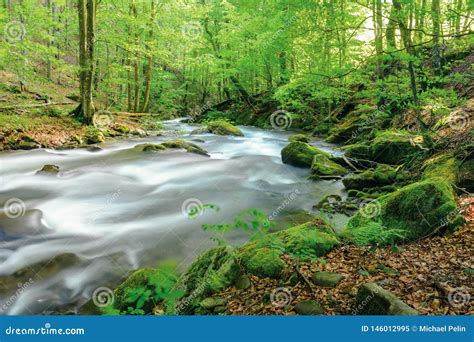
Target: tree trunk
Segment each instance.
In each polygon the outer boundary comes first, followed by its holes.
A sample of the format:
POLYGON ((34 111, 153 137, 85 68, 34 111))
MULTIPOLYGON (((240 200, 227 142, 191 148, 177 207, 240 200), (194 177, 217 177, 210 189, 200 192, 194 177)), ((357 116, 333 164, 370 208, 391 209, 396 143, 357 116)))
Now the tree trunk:
MULTIPOLYGON (((133 108, 134 112, 138 112, 139 108, 140 97, 139 68, 139 42, 138 31, 135 27, 134 44, 134 104, 133 108)), ((135 1, 133 0, 132 3, 132 10, 134 19, 136 24, 138 18, 138 13, 135 1)))
POLYGON ((432 31, 433 39, 433 51, 432 51, 434 70, 435 70, 435 74, 440 75, 441 73, 441 69, 442 65, 441 60, 440 35, 441 35, 440 12, 440 0, 432 0, 432 5, 431 9, 432 13, 433 33, 432 31))
POLYGON ((149 29, 149 39, 150 43, 148 49, 148 62, 145 74, 145 84, 144 101, 142 107, 142 112, 148 112, 149 108, 150 95, 151 89, 152 74, 153 68, 153 49, 150 45, 152 43, 154 31, 154 23, 156 15, 155 4, 155 0, 151 0, 150 28, 149 29))
POLYGON ((397 49, 396 42, 396 11, 395 6, 392 5, 390 10, 389 19, 386 31, 386 35, 387 45, 389 51, 392 51, 397 49))

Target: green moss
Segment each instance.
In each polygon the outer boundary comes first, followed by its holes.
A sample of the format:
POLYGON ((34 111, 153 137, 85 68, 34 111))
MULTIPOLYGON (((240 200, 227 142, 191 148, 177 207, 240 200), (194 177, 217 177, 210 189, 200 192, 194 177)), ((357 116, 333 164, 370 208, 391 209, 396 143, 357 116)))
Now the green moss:
POLYGON ((207 129, 209 132, 214 134, 228 136, 228 135, 233 136, 244 136, 243 132, 238 128, 230 123, 224 120, 217 120, 211 122, 207 124, 207 129))
POLYGON ((315 155, 322 155, 328 158, 330 157, 330 155, 306 143, 300 142, 292 142, 284 148, 281 152, 282 159, 283 163, 299 167, 311 167, 315 155))
POLYGON ((114 130, 120 133, 124 134, 128 134, 130 132, 130 128, 128 126, 122 125, 118 125, 114 127, 114 130))
POLYGON ((249 250, 241 254, 241 259, 248 273, 261 277, 278 278, 281 273, 286 265, 281 259, 282 252, 279 249, 263 247, 255 250, 249 250))
POLYGON ((85 138, 86 143, 91 144, 101 143, 105 141, 105 138, 102 132, 96 128, 91 126, 89 127, 87 127, 85 138))
MULTIPOLYGON (((150 279, 157 274, 160 270, 152 269, 140 269, 131 274, 126 280, 115 289, 114 294, 114 298, 113 307, 121 311, 126 311, 131 304, 128 300, 131 291, 135 289, 148 287, 150 279)), ((145 311, 150 311, 154 304, 151 300, 143 305, 145 311)))
POLYGON ((177 149, 183 149, 187 151, 187 152, 194 153, 206 156, 209 156, 206 150, 203 149, 195 144, 187 142, 183 140, 177 139, 174 140, 170 140, 160 144, 166 148, 177 149))
POLYGON ((349 145, 342 148, 342 150, 345 154, 347 157, 357 159, 370 159, 371 157, 371 150, 369 145, 363 143, 359 143, 357 144, 349 145))
POLYGON ((456 208, 456 201, 450 184, 442 178, 432 178, 427 180, 408 185, 390 194, 378 198, 374 205, 379 207, 372 216, 363 210, 360 211, 349 220, 347 227, 342 235, 358 243, 364 239, 369 240, 373 243, 388 244, 418 240, 432 234, 444 233, 448 228, 453 228, 457 222, 453 222, 453 214, 456 208), (370 239, 365 238, 372 235, 370 239))
POLYGON ((460 162, 454 158, 451 154, 442 154, 426 160, 423 165, 423 178, 428 179, 434 177, 443 177, 454 185, 456 183, 459 170, 460 162))
POLYGON ((290 142, 299 142, 310 143, 311 139, 307 135, 303 134, 296 134, 292 136, 288 139, 289 141, 290 142))
POLYGON ((318 154, 314 156, 313 161, 311 168, 313 174, 313 178, 317 179, 321 176, 324 176, 326 178, 331 177, 335 177, 344 175, 348 172, 344 167, 332 161, 324 155, 318 154))
POLYGON ((459 187, 464 188, 471 193, 474 192, 474 159, 470 159, 465 161, 461 164, 457 178, 457 183, 459 187))
POLYGON ((361 173, 350 176, 343 179, 343 183, 346 188, 349 189, 361 190, 393 184, 398 181, 402 181, 405 179, 405 175, 401 172, 397 172, 394 168, 387 165, 380 164, 373 170, 368 170, 361 173))
POLYGON ((280 250, 283 253, 288 254, 303 260, 314 259, 325 255, 340 242, 336 236, 334 229, 320 219, 316 220, 275 233, 266 236, 258 240, 248 243, 240 249, 241 255, 254 255, 260 248, 280 250))
POLYGON ((371 151, 372 159, 379 162, 395 165, 403 163, 411 159, 414 154, 424 152, 425 139, 421 136, 417 135, 413 135, 403 132, 385 131, 378 134, 371 144, 371 151))
POLYGON ((159 151, 166 150, 166 147, 163 146, 158 144, 140 144, 133 147, 136 151, 143 152, 154 152, 159 151))

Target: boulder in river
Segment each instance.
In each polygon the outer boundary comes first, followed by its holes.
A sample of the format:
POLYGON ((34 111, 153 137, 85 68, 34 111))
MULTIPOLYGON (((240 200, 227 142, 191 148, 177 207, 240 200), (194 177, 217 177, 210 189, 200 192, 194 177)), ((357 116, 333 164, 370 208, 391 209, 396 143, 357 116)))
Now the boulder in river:
POLYGON ((290 136, 288 140, 290 141, 288 142, 300 142, 309 143, 311 142, 311 138, 308 135, 304 134, 297 134, 290 136))
POLYGON ((49 164, 42 166, 42 169, 39 170, 35 173, 38 174, 45 174, 54 175, 59 173, 60 171, 60 167, 55 165, 49 164))
POLYGON ((281 155, 283 163, 299 167, 311 167, 313 163, 313 160, 316 155, 322 155, 328 158, 330 157, 330 155, 307 143, 296 141, 289 144, 281 151, 281 155))
POLYGON ((359 315, 418 315, 417 311, 409 306, 393 294, 374 283, 366 283, 359 288, 356 299, 355 313, 359 315))
POLYGON ((206 156, 210 156, 209 155, 206 150, 205 150, 197 145, 183 140, 177 139, 173 139, 175 140, 170 140, 160 144, 166 148, 175 149, 183 149, 187 151, 188 152, 206 156))
POLYGON ((156 144, 147 143, 143 144, 139 144, 135 146, 134 145, 134 150, 141 152, 154 152, 166 150, 166 149, 167 148, 160 144, 156 144))
POLYGON ((209 122, 207 126, 207 130, 211 133, 219 135, 230 136, 244 136, 243 132, 238 128, 230 123, 224 120, 216 120, 216 121, 209 122))
POLYGON ((328 179, 335 178, 339 178, 344 175, 348 172, 345 168, 338 164, 332 161, 326 156, 322 154, 316 154, 313 159, 311 167, 312 174, 312 179, 316 180, 321 178, 328 179))

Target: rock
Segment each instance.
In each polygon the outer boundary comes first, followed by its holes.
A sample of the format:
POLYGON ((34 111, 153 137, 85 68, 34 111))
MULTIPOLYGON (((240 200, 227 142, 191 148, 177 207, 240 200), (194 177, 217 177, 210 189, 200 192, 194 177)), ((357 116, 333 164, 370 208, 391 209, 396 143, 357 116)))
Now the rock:
POLYGON ((329 158, 322 154, 316 154, 313 159, 311 167, 312 175, 313 173, 312 179, 319 179, 320 177, 324 177, 324 179, 338 178, 344 175, 348 172, 345 168, 338 164, 330 160, 329 158))
POLYGON ((355 312, 360 315, 418 315, 417 311, 406 304, 393 294, 374 283, 366 283, 359 288, 356 299, 356 305, 355 312))
POLYGON ((15 147, 15 149, 28 150, 36 149, 41 147, 38 143, 34 142, 26 141, 20 141, 15 147))
POLYGON ((138 128, 134 128, 136 129, 133 129, 129 132, 133 135, 137 135, 143 137, 147 136, 147 134, 145 130, 138 128))
POLYGON ((200 147, 195 144, 178 139, 174 139, 176 140, 170 140, 160 144, 166 148, 177 149, 183 149, 187 151, 188 152, 197 154, 209 157, 209 155, 206 150, 200 147))
POLYGON ((295 134, 288 138, 289 142, 300 142, 309 143, 311 142, 311 138, 304 134, 295 134))
POLYGON ((94 127, 88 127, 87 132, 86 130, 85 140, 87 144, 92 144, 101 143, 105 141, 105 138, 102 132, 101 131, 94 127))
POLYGON ((134 145, 134 150, 141 152, 154 152, 166 150, 166 147, 160 144, 151 144, 145 143, 147 144, 139 144, 135 146, 134 145))
POLYGON ((366 159, 370 160, 371 158, 371 151, 370 146, 363 143, 359 143, 357 144, 349 145, 342 147, 342 150, 348 158, 361 159, 366 159))
POLYGON ((214 134, 228 136, 244 136, 243 132, 240 129, 228 122, 223 120, 215 120, 217 121, 210 122, 207 126, 207 131, 214 134))
POLYGON ((130 128, 128 126, 122 125, 116 125, 112 128, 116 131, 122 134, 126 134, 130 133, 130 128))
MULTIPOLYGON (((122 283, 114 290, 114 300, 112 304, 115 309, 122 311, 126 311, 129 307, 133 307, 133 303, 130 303, 129 298, 129 294, 131 290, 142 288, 149 288, 152 280, 160 271, 156 269, 147 268, 141 269, 134 272, 122 283)), ((142 310, 146 313, 151 313, 153 309, 156 304, 151 296, 143 305, 142 310)))
POLYGON ((250 278, 246 275, 241 275, 236 279, 235 283, 235 287, 240 290, 245 290, 251 287, 251 283, 250 278))
POLYGON ((240 267, 237 261, 234 249, 230 246, 214 248, 201 255, 180 278, 176 287, 184 291, 184 295, 179 301, 177 305, 177 310, 178 314, 193 314, 197 308, 196 304, 213 294, 233 284, 240 271, 240 267))
POLYGON ((326 287, 333 288, 337 286, 337 284, 345 278, 345 276, 341 274, 333 272, 321 271, 323 272, 315 272, 312 276, 312 280, 314 284, 322 287, 326 287))
POLYGON ((260 277, 277 278, 280 276, 286 265, 281 259, 282 254, 280 250, 269 248, 264 247, 249 252, 251 253, 242 253, 242 259, 243 263, 247 271, 252 274, 260 277))
POLYGON ((319 302, 311 300, 306 300, 308 301, 303 301, 295 305, 294 310, 300 315, 324 315, 325 311, 321 304, 319 302))
POLYGON ((359 244, 364 241, 367 236, 371 236, 370 242, 366 240, 368 244, 373 243, 385 245, 400 242, 407 242, 421 239, 430 235, 443 233, 448 229, 454 229, 455 212, 457 205, 451 185, 442 178, 432 178, 427 180, 411 184, 387 195, 382 196, 372 203, 370 210, 361 210, 349 220, 347 227, 342 233, 342 235, 359 244))
POLYGON ((225 306, 219 306, 214 308, 214 313, 218 314, 222 314, 226 312, 227 311, 227 307, 225 306))
POLYGON ((316 155, 322 155, 328 158, 330 157, 330 155, 306 143, 300 142, 292 142, 288 145, 281 151, 281 155, 283 163, 299 167, 311 167, 313 163, 313 160, 316 155))
POLYGON ((41 167, 43 168, 39 170, 35 173, 38 174, 57 174, 61 171, 60 170, 59 166, 48 164, 41 167))
POLYGON ((271 250, 275 250, 279 253, 283 253, 288 254, 302 260, 309 260, 313 258, 324 256, 336 246, 340 243, 333 228, 320 219, 316 219, 310 222, 268 235, 260 239, 248 243, 239 250, 239 255, 243 260, 244 266, 247 259, 256 254, 259 249, 265 248, 266 251, 271 250))
POLYGON ((191 135, 195 135, 208 134, 211 132, 206 128, 199 128, 194 130, 189 134, 191 135))
POLYGON ((213 309, 217 307, 225 307, 225 306, 227 303, 225 299, 220 297, 208 297, 200 302, 200 306, 205 309, 209 310, 213 309))
POLYGON ((87 151, 92 152, 99 152, 104 150, 98 146, 88 146, 86 149, 87 151))
POLYGON ((371 152, 372 160, 383 163, 394 165, 401 164, 411 159, 414 153, 421 153, 425 147, 424 137, 420 136, 389 131, 385 131, 379 134, 371 143, 371 152))
POLYGON ((318 203, 318 204, 313 207, 317 209, 322 209, 329 206, 329 207, 337 203, 342 202, 342 197, 338 195, 331 194, 323 197, 318 203))
POLYGON ((457 183, 459 187, 466 189, 468 192, 473 193, 474 191, 474 159, 469 159, 471 160, 467 160, 461 164, 458 175, 457 179, 457 183))
POLYGON ((343 183, 346 189, 362 190, 377 187, 394 184, 396 182, 405 180, 405 176, 401 173, 397 173, 397 172, 394 168, 387 165, 379 164, 375 170, 368 170, 358 174, 352 175, 343 179, 343 183))
POLYGON ((43 216, 42 211, 35 209, 25 209, 23 213, 21 208, 18 209, 13 217, 9 216, 5 213, 0 213, 0 240, 4 241, 17 239, 21 237, 38 235, 50 232, 50 229, 44 225, 42 220, 43 216))

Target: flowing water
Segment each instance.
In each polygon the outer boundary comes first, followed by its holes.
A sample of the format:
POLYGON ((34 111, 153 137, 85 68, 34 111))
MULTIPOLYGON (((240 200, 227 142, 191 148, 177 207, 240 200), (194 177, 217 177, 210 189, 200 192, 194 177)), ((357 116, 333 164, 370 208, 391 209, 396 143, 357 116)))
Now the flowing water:
MULTIPOLYGON (((340 194, 343 188, 341 181, 307 181, 309 171, 282 164, 280 153, 291 133, 242 127, 245 137, 226 137, 211 135, 189 135, 194 127, 175 120, 166 123, 169 129, 183 131, 183 138, 209 151, 210 157, 174 150, 155 153, 140 152, 132 148, 139 143, 158 143, 168 140, 171 136, 157 136, 142 138, 129 138, 101 144, 102 150, 96 151, 81 149, 63 151, 44 149, 29 151, 4 152, 0 155, 0 312, 4 314, 38 314, 69 310, 73 312, 90 298, 95 289, 102 286, 113 286, 132 270, 148 266, 156 266, 158 262, 170 259, 177 260, 182 270, 200 253, 215 244, 211 239, 215 233, 202 230, 202 224, 230 222, 242 209, 257 208, 269 214, 276 222, 304 221, 315 203, 326 194, 340 194), (61 172, 57 175, 40 175, 35 173, 45 164, 59 165, 61 172), (200 203, 217 205, 220 210, 207 208, 190 217, 187 212, 192 206, 200 203)), ((236 231, 226 235, 227 240, 235 244, 243 243, 249 237, 243 232, 236 231)), ((312 141, 314 145, 324 150, 334 153, 334 146, 320 141, 312 141)))

